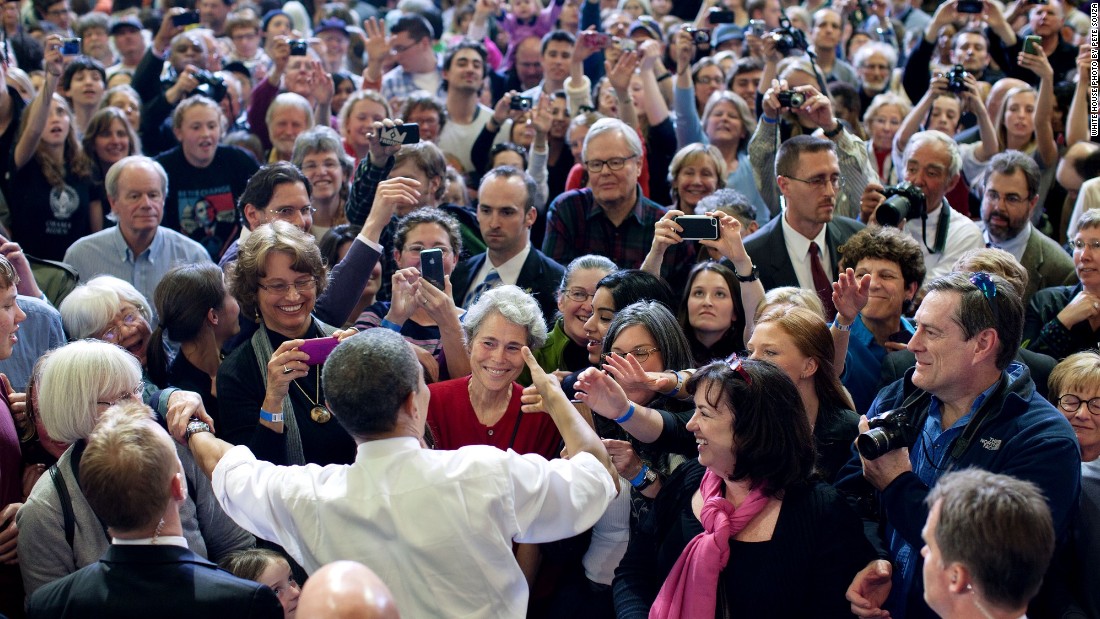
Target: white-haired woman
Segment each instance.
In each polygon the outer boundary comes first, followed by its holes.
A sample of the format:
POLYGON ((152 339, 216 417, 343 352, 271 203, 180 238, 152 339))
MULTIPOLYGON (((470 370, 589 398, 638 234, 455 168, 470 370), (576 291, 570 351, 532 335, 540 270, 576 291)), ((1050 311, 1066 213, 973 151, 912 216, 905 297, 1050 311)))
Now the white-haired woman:
MULTIPOLYGON (((43 475, 18 513, 20 565, 27 594, 100 559, 111 543, 111 538, 83 495, 78 481, 80 461, 86 439, 107 409, 120 402, 142 398, 142 369, 135 355, 111 343, 93 340, 79 340, 53 351, 42 364, 38 388, 38 414, 48 435, 56 441, 73 444, 58 458, 56 475, 43 475)), ((200 471, 186 448, 178 445, 177 450, 188 485, 188 497, 179 511, 185 537, 191 550, 214 561, 232 551, 252 546, 255 540, 230 520, 217 504, 206 476, 200 471)), ((163 425, 163 418, 150 411, 163 425)))

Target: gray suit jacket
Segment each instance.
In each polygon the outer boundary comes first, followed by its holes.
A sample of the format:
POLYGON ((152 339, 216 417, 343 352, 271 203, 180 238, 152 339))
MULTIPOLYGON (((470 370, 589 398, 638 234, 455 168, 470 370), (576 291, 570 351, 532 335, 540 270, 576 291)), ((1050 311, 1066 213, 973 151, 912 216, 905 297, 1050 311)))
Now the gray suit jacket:
POLYGON ((1025 308, 1033 294, 1039 290, 1050 287, 1076 284, 1078 280, 1072 259, 1059 244, 1033 227, 1020 262, 1028 271, 1028 284, 1023 300, 1025 308))

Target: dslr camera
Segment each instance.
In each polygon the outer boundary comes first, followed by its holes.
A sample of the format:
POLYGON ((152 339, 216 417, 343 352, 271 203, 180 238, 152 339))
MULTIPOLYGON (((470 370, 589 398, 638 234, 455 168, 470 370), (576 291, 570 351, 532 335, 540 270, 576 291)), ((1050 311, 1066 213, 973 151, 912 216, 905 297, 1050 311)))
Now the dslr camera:
POLYGON ((784 90, 775 94, 781 107, 795 108, 802 106, 805 102, 805 96, 799 92, 791 90, 784 90))
POLYGON ((209 98, 218 103, 220 103, 227 93, 227 87, 223 78, 205 70, 199 70, 193 73, 193 77, 197 80, 199 84, 194 90, 192 94, 200 94, 209 98))
POLYGON ((796 28, 792 27, 790 21, 785 17, 780 17, 780 27, 772 31, 776 40, 775 45, 778 52, 784 56, 789 56, 793 50, 807 51, 809 46, 806 36, 802 31, 796 28))
POLYGON ((954 65, 952 69, 948 71, 945 75, 948 81, 947 88, 948 91, 956 94, 964 93, 966 89, 965 78, 968 74, 961 65, 954 65))
POLYGON ((860 454, 868 460, 874 460, 891 451, 913 445, 920 433, 918 416, 910 408, 904 407, 885 412, 882 416, 868 421, 869 430, 856 436, 856 447, 860 454))
POLYGON ((927 216, 927 206, 923 192, 917 187, 908 182, 902 182, 895 185, 886 187, 883 192, 887 200, 877 208, 874 215, 876 221, 883 226, 898 226, 905 220, 917 218, 923 218, 927 216))

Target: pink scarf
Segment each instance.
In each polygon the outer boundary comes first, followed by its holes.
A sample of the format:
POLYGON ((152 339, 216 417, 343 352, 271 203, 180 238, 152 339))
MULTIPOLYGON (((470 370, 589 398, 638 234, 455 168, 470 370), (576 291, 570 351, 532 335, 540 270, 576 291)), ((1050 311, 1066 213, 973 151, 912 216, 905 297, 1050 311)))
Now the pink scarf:
POLYGON ((766 506, 768 499, 760 486, 754 488, 738 508, 722 496, 723 480, 708 469, 701 480, 700 490, 704 503, 700 511, 704 530, 687 544, 665 581, 649 614, 649 619, 712 619, 715 615, 719 572, 727 565, 730 553, 729 540, 741 531, 766 506))

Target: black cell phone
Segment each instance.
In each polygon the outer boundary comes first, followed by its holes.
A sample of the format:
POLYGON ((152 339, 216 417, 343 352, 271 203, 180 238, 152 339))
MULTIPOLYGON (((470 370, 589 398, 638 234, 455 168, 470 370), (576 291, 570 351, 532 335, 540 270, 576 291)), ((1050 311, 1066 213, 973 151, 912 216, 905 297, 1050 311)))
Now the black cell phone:
POLYGON ((1031 35, 1024 37, 1023 52, 1030 54, 1037 54, 1036 48, 1041 46, 1042 40, 1040 36, 1031 35))
POLYGON ((81 52, 81 38, 66 38, 62 40, 61 54, 65 56, 79 55, 81 52))
POLYGON ((983 7, 983 0, 958 0, 957 7, 957 12, 971 14, 981 14, 983 7))
POLYGON ((718 8, 714 7, 709 10, 708 15, 708 22, 713 25, 718 24, 730 24, 735 23, 735 17, 733 11, 718 8))
POLYGON ((178 27, 183 27, 200 23, 200 17, 198 11, 188 11, 180 14, 173 15, 171 19, 173 26, 178 27))
POLYGON ((420 142, 419 126, 416 122, 404 124, 382 129, 379 135, 379 142, 385 146, 412 144, 420 142))
POLYGON ((685 240, 717 240, 719 236, 718 220, 714 217, 703 215, 687 215, 675 217, 675 222, 682 227, 681 238, 685 240))
POLYGON ((445 290, 443 262, 443 253, 441 248, 422 250, 420 254, 420 269, 421 277, 428 281, 440 290, 445 290))
POLYGON ((531 97, 517 96, 513 96, 510 102, 510 110, 526 111, 531 109, 533 104, 533 100, 531 97))
POLYGON ((305 56, 308 52, 308 40, 302 39, 289 41, 290 50, 289 55, 292 56, 305 56))

